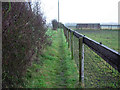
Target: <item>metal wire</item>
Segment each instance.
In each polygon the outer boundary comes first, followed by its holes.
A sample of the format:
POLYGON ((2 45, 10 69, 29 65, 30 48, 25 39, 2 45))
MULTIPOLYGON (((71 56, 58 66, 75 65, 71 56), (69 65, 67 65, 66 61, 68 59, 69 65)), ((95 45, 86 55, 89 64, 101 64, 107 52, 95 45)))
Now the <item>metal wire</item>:
MULTIPOLYGON (((120 88, 120 73, 116 70, 104 60, 94 52, 86 45, 84 45, 84 78, 85 88, 120 88)), ((73 39, 73 56, 78 69, 79 71, 79 40, 78 38, 74 36, 73 39)), ((64 31, 65 35, 67 40, 68 41, 70 50, 71 50, 71 35, 69 31, 68 33, 65 29, 64 31), (69 36, 68 34, 69 32, 69 36)))
POLYGON ((73 39, 74 43, 73 41, 73 47, 74 55, 74 59, 78 68, 79 68, 79 39, 78 38, 74 36, 73 39))
POLYGON ((119 72, 113 68, 100 57, 95 53, 87 46, 85 44, 84 50, 85 48, 85 55, 84 66, 85 68, 84 73, 85 77, 84 75, 85 81, 84 80, 85 84, 85 87, 89 88, 93 87, 91 88, 103 88, 105 87, 110 88, 108 87, 112 88, 110 87, 115 88, 119 88, 120 86, 119 84, 120 76, 119 72))

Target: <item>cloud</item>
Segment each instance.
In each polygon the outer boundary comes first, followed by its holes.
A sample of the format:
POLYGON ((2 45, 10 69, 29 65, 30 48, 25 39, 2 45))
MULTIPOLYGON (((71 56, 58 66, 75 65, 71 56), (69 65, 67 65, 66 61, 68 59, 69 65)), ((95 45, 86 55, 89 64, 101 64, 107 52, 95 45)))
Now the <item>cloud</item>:
MULTIPOLYGON (((84 22, 88 23, 93 22, 91 23, 98 22, 105 22, 103 23, 110 22, 118 22, 118 1, 120 0, 59 0, 60 4, 60 21, 64 23, 67 22, 81 22, 86 23, 84 22)), ((57 19, 58 15, 58 1, 56 0, 41 0, 42 2, 42 6, 48 22, 53 19, 57 19)))

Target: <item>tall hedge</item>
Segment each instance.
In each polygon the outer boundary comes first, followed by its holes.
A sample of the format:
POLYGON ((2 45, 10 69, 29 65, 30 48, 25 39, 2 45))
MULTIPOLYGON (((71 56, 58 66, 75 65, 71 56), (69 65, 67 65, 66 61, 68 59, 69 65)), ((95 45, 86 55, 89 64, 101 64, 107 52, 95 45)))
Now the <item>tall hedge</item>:
POLYGON ((47 30, 46 27, 46 23, 44 17, 43 19, 43 15, 40 10, 40 6, 38 2, 34 4, 34 7, 31 7, 31 3, 25 2, 3 2, 2 5, 2 86, 5 87, 16 87, 20 85, 18 84, 22 82, 22 76, 24 76, 26 72, 27 67, 32 63, 32 57, 37 51, 37 54, 41 53, 43 48, 50 42, 47 41, 47 37, 49 37, 45 34, 47 30))

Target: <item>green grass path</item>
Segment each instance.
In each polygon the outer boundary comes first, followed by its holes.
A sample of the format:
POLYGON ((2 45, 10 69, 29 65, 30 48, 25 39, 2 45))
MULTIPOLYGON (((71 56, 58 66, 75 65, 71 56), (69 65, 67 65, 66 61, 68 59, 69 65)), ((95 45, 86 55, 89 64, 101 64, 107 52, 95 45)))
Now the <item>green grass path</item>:
POLYGON ((30 88, 75 88, 77 86, 78 80, 78 74, 76 66, 74 60, 71 59, 70 51, 67 46, 68 46, 65 39, 63 32, 61 29, 58 29, 58 31, 47 30, 49 31, 46 33, 53 37, 49 38, 52 39, 52 45, 47 47, 44 51, 42 55, 39 55, 40 62, 38 64, 34 63, 28 70, 26 77, 26 82, 25 87, 30 88))

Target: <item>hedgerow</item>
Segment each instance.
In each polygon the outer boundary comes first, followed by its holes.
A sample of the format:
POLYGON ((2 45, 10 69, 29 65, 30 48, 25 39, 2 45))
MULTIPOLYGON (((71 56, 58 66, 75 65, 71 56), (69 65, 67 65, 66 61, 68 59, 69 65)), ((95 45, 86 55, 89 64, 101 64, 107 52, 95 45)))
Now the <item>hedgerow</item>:
POLYGON ((37 2, 32 6, 33 5, 29 2, 3 2, 2 5, 2 84, 3 88, 6 87, 19 87, 19 85, 22 81, 22 77, 25 75, 27 68, 33 61, 34 60, 38 61, 37 57, 42 51, 44 47, 49 43, 47 39, 49 37, 45 34, 47 30, 46 26, 46 22, 40 8, 39 2, 37 2), (36 59, 32 59, 34 54, 35 58, 36 56, 36 59))

